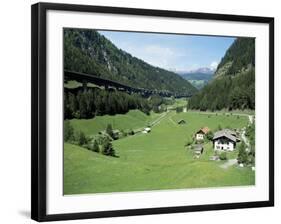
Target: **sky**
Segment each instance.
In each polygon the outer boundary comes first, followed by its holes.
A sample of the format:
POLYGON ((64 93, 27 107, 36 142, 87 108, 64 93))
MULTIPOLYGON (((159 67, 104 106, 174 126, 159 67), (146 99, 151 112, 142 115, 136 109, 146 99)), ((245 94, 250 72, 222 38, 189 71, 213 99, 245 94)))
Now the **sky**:
POLYGON ((167 34, 132 32, 106 31, 98 31, 118 47, 136 57, 141 59, 150 64, 155 66, 174 71, 188 71, 195 70, 199 68, 207 67, 213 69, 215 69, 228 48, 236 38, 228 37, 207 36, 189 35, 167 34))

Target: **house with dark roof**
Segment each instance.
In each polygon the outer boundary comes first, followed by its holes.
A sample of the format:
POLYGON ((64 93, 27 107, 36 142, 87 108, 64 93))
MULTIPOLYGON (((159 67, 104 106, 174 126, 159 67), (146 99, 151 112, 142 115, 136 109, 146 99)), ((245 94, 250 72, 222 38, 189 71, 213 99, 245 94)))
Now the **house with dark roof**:
POLYGON ((236 132, 229 129, 224 129, 214 133, 213 142, 214 150, 217 151, 232 151, 235 149, 236 145, 236 143, 240 141, 238 137, 236 132))
POLYGON ((204 140, 205 135, 211 130, 207 127, 204 127, 200 129, 196 132, 195 136, 196 140, 204 140))

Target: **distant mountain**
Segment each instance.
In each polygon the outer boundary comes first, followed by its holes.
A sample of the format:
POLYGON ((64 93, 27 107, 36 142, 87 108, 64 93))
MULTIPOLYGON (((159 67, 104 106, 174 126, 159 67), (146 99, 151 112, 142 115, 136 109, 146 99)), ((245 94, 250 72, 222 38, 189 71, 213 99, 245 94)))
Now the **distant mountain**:
POLYGON ((189 71, 182 71, 177 73, 182 76, 185 79, 189 81, 192 85, 198 89, 201 89, 212 79, 214 72, 215 71, 209 68, 205 67, 204 68, 200 68, 195 70, 189 71))
POLYGON ((203 67, 193 70, 191 70, 190 73, 197 73, 208 74, 212 74, 216 71, 215 70, 208 67, 203 67))
POLYGON ((227 109, 231 110, 236 109, 255 109, 255 38, 237 38, 227 51, 218 66, 214 75, 214 79, 207 84, 203 89, 192 97, 189 102, 189 107, 193 109, 208 110, 216 110, 227 109))
POLYGON ((174 72, 168 71, 161 68, 155 67, 145 62, 118 48, 106 38, 95 30, 83 29, 64 29, 64 69, 84 73, 91 74, 122 83, 134 87, 155 90, 169 91, 176 95, 192 95, 197 92, 197 89, 186 80, 174 72))

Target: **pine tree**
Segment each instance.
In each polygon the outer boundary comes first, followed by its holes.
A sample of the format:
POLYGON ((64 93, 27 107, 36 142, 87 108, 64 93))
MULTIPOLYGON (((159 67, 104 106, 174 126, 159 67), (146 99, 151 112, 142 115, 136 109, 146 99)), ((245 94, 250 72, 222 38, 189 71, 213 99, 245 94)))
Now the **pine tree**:
POLYGON ((246 146, 244 142, 243 141, 240 145, 237 159, 238 161, 238 163, 247 164, 248 160, 248 155, 246 151, 246 146))
POLYGON ((79 131, 78 134, 78 139, 77 139, 78 141, 78 145, 82 146, 88 143, 88 140, 84 133, 85 132, 79 131))
POLYGON ((99 152, 100 151, 99 146, 96 140, 94 140, 93 147, 92 151, 93 150, 95 152, 99 152))
POLYGON ((72 117, 72 116, 69 103, 69 96, 67 92, 64 92, 64 119, 71 119, 72 117))
POLYGON ((87 105, 86 100, 85 93, 80 93, 82 94, 78 95, 79 102, 79 106, 80 118, 87 118, 87 105))
POLYGON ((69 100, 68 98, 69 102, 69 108, 72 115, 72 117, 78 118, 76 115, 76 113, 78 109, 78 103, 75 95, 71 93, 69 93, 69 100))
POLYGON ((115 156, 115 151, 113 147, 111 142, 108 140, 106 140, 103 145, 103 149, 102 152, 104 155, 111 156, 115 156))
POLYGON ((112 125, 110 124, 108 124, 106 128, 106 132, 110 137, 114 138, 114 133, 113 132, 112 125))

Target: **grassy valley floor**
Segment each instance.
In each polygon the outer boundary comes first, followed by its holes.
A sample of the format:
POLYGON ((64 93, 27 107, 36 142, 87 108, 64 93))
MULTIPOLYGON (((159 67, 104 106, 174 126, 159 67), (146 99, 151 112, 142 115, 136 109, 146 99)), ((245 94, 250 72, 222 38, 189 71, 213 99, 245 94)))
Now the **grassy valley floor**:
MULTIPOLYGON (((127 115, 104 116, 88 120, 70 120, 75 129, 84 131, 88 135, 94 135, 99 131, 104 129, 108 123, 113 124, 113 129, 134 129, 144 127, 150 122, 158 119, 149 134, 138 134, 113 141, 113 145, 119 158, 105 156, 68 143, 64 143, 64 194, 102 193, 109 192, 117 192, 140 191, 167 189, 194 188, 219 187, 230 186, 255 185, 255 173, 249 167, 241 168, 235 165, 227 168, 222 168, 223 161, 210 161, 209 158, 213 153, 212 143, 206 143, 204 146, 204 151, 202 155, 199 159, 194 159, 191 151, 184 146, 187 140, 200 128, 204 126, 214 129, 219 125, 223 128, 241 128, 246 126, 248 122, 248 115, 243 116, 218 114, 208 114, 195 112, 179 113, 172 111, 161 114, 153 114, 148 116, 138 111, 130 111, 127 115), (182 119, 186 120, 186 124, 180 126, 177 122, 182 119)), ((228 156, 234 156, 235 152, 228 156)))

